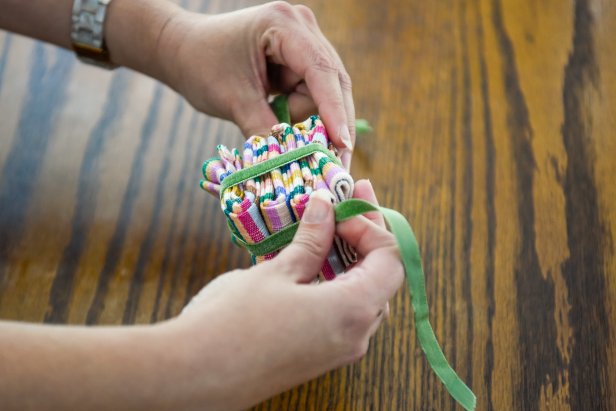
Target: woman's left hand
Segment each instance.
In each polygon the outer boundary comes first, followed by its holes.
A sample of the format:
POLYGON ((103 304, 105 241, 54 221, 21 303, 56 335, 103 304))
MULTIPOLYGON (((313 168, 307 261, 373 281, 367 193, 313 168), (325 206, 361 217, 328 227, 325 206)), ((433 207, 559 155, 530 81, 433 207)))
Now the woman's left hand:
POLYGON ((277 93, 288 94, 292 119, 299 121, 316 112, 320 114, 333 142, 338 148, 351 150, 355 135, 355 117, 350 78, 335 50, 323 35, 311 10, 304 6, 294 6, 284 2, 274 2, 263 5, 217 15, 206 15, 182 11, 175 14, 164 28, 159 41, 159 59, 161 79, 186 97, 193 106, 206 113, 233 121, 240 126, 245 136, 268 131, 277 121, 268 104, 268 96, 277 93))

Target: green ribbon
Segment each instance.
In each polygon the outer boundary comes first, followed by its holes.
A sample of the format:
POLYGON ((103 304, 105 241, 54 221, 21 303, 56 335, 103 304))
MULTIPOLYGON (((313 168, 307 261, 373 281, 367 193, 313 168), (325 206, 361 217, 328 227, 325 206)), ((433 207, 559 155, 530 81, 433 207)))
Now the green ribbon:
MULTIPOLYGON (((276 169, 314 153, 319 152, 323 153, 328 156, 330 160, 341 166, 341 162, 331 151, 321 144, 317 143, 311 143, 307 145, 281 154, 275 157, 254 165, 248 168, 236 171, 224 178, 220 183, 220 189, 221 195, 227 189, 238 184, 261 175, 268 173, 276 169)), ((204 164, 204 168, 207 162, 204 164)))
MULTIPOLYGON (((272 110, 280 123, 291 124, 291 119, 290 112, 288 104, 288 96, 282 94, 275 97, 270 104, 272 110)), ((356 119, 355 125, 356 127, 356 134, 358 135, 368 133, 373 130, 369 123, 366 119, 356 119)))
MULTIPOLYGON (((377 206, 361 199, 349 199, 336 204, 334 208, 336 222, 341 222, 362 214, 375 211, 383 215, 389 229, 395 237, 399 247, 408 288, 414 313, 417 338, 429 364, 452 397, 464 408, 469 411, 474 410, 476 406, 476 397, 472 391, 459 377, 447 361, 439 345, 429 319, 429 309, 425 284, 425 276, 422 265, 418 243, 410 225, 404 216, 392 209, 377 206)), ((221 182, 221 194, 227 188, 271 171, 284 165, 318 151, 325 153, 334 161, 340 164, 339 160, 326 148, 319 144, 309 144, 230 175, 221 182)), ((259 256, 269 254, 283 248, 291 242, 299 226, 298 221, 271 235, 257 244, 248 244, 236 234, 234 229, 228 222, 233 241, 248 250, 252 255, 259 256)), ((286 97, 274 99, 275 111, 280 121, 287 122, 289 112, 286 97)))
POLYGON ((272 110, 276 116, 279 122, 282 123, 290 124, 291 122, 290 112, 288 104, 288 95, 281 94, 276 96, 270 104, 272 110))
MULTIPOLYGON (((414 312, 416 333, 429 364, 454 399, 467 410, 475 410, 476 398, 470 389, 459 377, 448 363, 439 345, 429 320, 429 313, 424 274, 417 240, 411 227, 403 215, 394 210, 377 206, 360 199, 348 199, 335 205, 334 209, 336 222, 344 221, 358 215, 373 211, 382 213, 389 228, 397 241, 405 270, 406 279, 414 312)), ((221 193, 227 188, 268 172, 296 159, 317 151, 328 150, 318 144, 311 144, 296 150, 294 150, 249 168, 237 172, 225 178, 221 184, 221 193)), ((297 222, 286 227, 256 244, 249 244, 236 234, 234 228, 228 223, 233 241, 248 250, 252 255, 259 256, 269 254, 283 248, 291 242, 299 226, 297 222)))
MULTIPOLYGON (((341 222, 362 214, 374 211, 382 213, 389 229, 395 237, 399 247, 405 272, 406 280, 409 291, 414 312, 416 333, 421 347, 425 354, 428 362, 451 396, 466 410, 474 410, 476 406, 476 397, 469 387, 464 383, 448 363, 439 345, 432 327, 429 321, 429 309, 425 284, 425 275, 423 269, 418 245, 414 232, 404 216, 394 210, 377 206, 360 199, 349 199, 336 204, 334 208, 336 222, 341 222)), ((283 248, 291 242, 300 224, 294 223, 256 244, 248 244, 232 232, 233 242, 245 248, 251 253, 258 256, 268 254, 283 248)))
POLYGON ((390 230, 395 237, 399 247, 414 312, 416 333, 427 360, 452 397, 466 410, 474 410, 476 406, 476 397, 469 387, 464 383, 448 363, 439 345, 429 320, 429 311, 425 283, 425 277, 422 265, 418 244, 414 233, 406 218, 396 211, 388 208, 376 206, 363 200, 355 199, 348 199, 335 206, 336 221, 340 222, 361 214, 372 211, 378 211, 382 214, 390 230))

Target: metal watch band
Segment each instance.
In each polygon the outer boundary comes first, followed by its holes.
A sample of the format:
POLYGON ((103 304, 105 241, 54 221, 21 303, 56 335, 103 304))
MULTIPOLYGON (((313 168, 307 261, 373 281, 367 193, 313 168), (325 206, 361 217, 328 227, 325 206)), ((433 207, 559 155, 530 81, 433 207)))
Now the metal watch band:
POLYGON ((107 8, 111 0, 74 0, 72 14, 72 21, 71 38, 73 47, 79 59, 87 63, 110 69, 115 67, 111 62, 109 54, 105 44, 104 33, 104 25, 107 8))

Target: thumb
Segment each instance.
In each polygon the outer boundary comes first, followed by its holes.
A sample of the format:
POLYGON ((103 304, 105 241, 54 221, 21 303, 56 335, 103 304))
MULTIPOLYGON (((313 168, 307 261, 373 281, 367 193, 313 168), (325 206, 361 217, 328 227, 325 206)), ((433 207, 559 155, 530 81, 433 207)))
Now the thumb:
POLYGON ((286 272, 290 273, 296 282, 308 282, 313 280, 318 274, 325 259, 332 245, 335 228, 334 216, 330 193, 325 190, 318 190, 311 195, 297 231, 292 241, 276 258, 277 263, 281 263, 289 268, 286 272))
POLYGON ((246 99, 239 103, 234 112, 234 121, 240 128, 244 136, 247 138, 254 135, 268 135, 272 127, 278 122, 275 116, 265 98, 256 95, 254 99, 246 99))

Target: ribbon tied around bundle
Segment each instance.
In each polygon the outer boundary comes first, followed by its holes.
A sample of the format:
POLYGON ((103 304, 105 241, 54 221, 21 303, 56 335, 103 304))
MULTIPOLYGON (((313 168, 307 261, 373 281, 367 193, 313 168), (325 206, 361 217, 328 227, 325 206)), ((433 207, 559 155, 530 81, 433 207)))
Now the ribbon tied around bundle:
MULTIPOLYGON (((305 121, 292 126, 286 123, 275 125, 268 137, 252 136, 245 142, 242 155, 236 149, 230 150, 222 145, 217 146, 218 156, 206 161, 203 166, 204 180, 199 184, 202 188, 220 198, 221 208, 226 216, 233 242, 247 249, 255 263, 275 257, 278 251, 288 245, 292 240, 311 194, 319 190, 327 192, 333 203, 337 223, 368 212, 376 211, 382 214, 399 247, 414 314, 417 338, 429 364, 454 399, 466 410, 474 410, 476 405, 475 395, 450 366, 442 352, 430 323, 424 275, 417 240, 406 218, 396 211, 353 198, 353 179, 341 164, 318 116, 311 116, 305 121)), ((337 236, 326 260, 321 268, 318 278, 322 281, 329 281, 344 273, 345 269, 356 261, 355 251, 337 236)))

